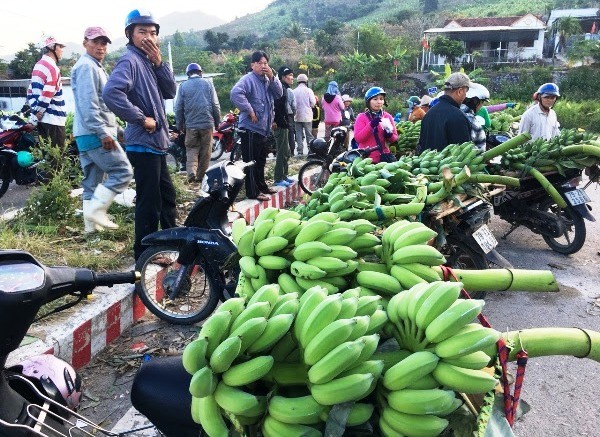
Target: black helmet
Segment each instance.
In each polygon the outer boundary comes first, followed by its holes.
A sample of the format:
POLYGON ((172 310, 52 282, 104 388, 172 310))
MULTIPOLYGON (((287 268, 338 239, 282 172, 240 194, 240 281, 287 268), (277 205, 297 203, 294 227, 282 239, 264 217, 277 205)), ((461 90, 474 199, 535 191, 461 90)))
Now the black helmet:
POLYGON ((326 141, 322 138, 315 138, 310 141, 309 146, 310 151, 319 155, 326 155, 327 153, 328 146, 326 141))

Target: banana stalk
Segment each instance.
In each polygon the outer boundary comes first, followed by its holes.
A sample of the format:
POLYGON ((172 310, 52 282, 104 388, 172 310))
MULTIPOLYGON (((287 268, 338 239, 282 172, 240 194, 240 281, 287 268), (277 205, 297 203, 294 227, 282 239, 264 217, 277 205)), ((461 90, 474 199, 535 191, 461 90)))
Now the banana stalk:
POLYGON ((519 187, 520 183, 519 179, 513 177, 496 175, 488 174, 474 174, 469 178, 469 182, 482 183, 487 183, 496 184, 515 187, 519 187))
MULTIPOLYGON (((449 168, 444 168, 442 172, 444 179, 442 186, 433 193, 426 196, 426 204, 429 205, 435 204, 445 199, 450 193, 453 188, 461 185, 470 179, 471 175, 470 169, 466 166, 464 166, 460 173, 456 174, 457 175, 452 174, 449 168)), ((430 186, 427 188, 431 188, 431 184, 430 186)))
POLYGON ((561 150, 561 154, 565 156, 580 155, 593 156, 600 159, 600 147, 592 145, 588 145, 582 144, 584 145, 574 145, 565 147, 561 150))
POLYGON ((376 209, 362 212, 361 218, 373 221, 381 221, 401 217, 416 215, 420 214, 426 204, 423 203, 410 203, 399 205, 391 205, 376 207, 376 209))
POLYGON ((523 349, 527 350, 529 358, 544 356, 557 355, 567 355, 579 358, 587 358, 600 362, 600 332, 576 328, 562 328, 552 327, 550 328, 538 328, 526 329, 519 331, 511 331, 501 335, 509 342, 514 344, 514 348, 510 351, 509 360, 514 361, 519 350, 523 349))
POLYGON ((527 167, 523 164, 519 164, 514 166, 517 169, 526 171, 537 180, 540 185, 546 190, 549 195, 558 206, 563 209, 567 207, 565 200, 561 197, 560 193, 556 189, 541 172, 536 169, 532 167, 527 167))
MULTIPOLYGON (((466 290, 470 292, 481 291, 517 291, 540 292, 554 292, 559 291, 558 285, 551 271, 541 270, 506 269, 472 270, 452 269, 459 281, 463 283, 466 290)), ((440 267, 434 267, 433 268, 443 280, 443 274, 440 267)))
POLYGON ((531 139, 531 135, 527 133, 522 133, 507 141, 483 153, 483 161, 487 162, 494 158, 503 154, 512 149, 524 144, 531 139))

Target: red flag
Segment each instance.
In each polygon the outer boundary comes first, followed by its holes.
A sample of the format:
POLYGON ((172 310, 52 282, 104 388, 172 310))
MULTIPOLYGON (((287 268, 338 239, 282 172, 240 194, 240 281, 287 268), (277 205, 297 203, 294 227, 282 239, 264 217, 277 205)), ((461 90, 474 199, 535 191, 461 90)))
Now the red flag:
POLYGON ((594 34, 595 32, 596 34, 597 27, 597 23, 594 21, 592 25, 592 27, 590 31, 590 33, 594 34))
POLYGON ((425 49, 429 49, 429 46, 428 41, 424 36, 421 42, 423 48, 425 49))

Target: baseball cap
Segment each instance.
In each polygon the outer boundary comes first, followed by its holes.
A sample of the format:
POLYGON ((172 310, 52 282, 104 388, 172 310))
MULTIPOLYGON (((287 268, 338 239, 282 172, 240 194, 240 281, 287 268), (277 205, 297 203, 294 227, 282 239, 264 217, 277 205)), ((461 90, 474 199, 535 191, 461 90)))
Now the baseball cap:
POLYGON ((113 43, 112 42, 107 33, 102 27, 89 27, 85 30, 84 34, 84 38, 91 40, 101 37, 104 37, 109 43, 113 43))
POLYGON ((281 78, 290 74, 293 74, 293 70, 286 66, 284 66, 280 68, 279 67, 278 74, 281 78))
POLYGON ((303 82, 307 83, 308 82, 308 78, 307 75, 302 73, 298 75, 296 80, 297 80, 298 83, 303 82))
POLYGON ((347 94, 344 94, 342 97, 343 102, 350 101, 351 103, 353 99, 347 94))
POLYGON ((469 78, 466 74, 458 72, 459 73, 454 73, 449 76, 446 80, 444 84, 444 90, 451 90, 460 88, 465 87, 469 87, 471 83, 469 78))

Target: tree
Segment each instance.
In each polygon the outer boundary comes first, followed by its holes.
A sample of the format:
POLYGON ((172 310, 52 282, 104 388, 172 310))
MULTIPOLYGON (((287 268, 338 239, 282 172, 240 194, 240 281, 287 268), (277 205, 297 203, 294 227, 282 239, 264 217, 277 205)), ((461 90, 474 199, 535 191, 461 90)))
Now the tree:
POLYGON ((206 41, 208 50, 214 53, 219 53, 223 49, 227 47, 227 43, 229 39, 229 35, 224 32, 215 32, 211 30, 207 30, 204 35, 204 40, 206 41))
POLYGON ((580 34, 582 31, 580 23, 578 19, 574 17, 566 16, 558 19, 553 23, 552 28, 552 35, 558 35, 558 40, 555 47, 554 53, 558 53, 566 50, 566 41, 569 36, 574 35, 580 34))
POLYGON ((181 34, 178 29, 174 34, 173 37, 173 45, 179 47, 184 45, 184 40, 182 34, 181 34))
POLYGON ((30 78, 33 67, 40 57, 40 50, 36 47, 34 43, 29 43, 27 48, 16 53, 14 59, 9 63, 8 67, 12 78, 17 79, 23 79, 30 78))
POLYGON ((432 53, 443 56, 447 59, 449 63, 453 63, 457 60, 455 59, 465 53, 463 43, 459 41, 453 40, 444 36, 437 36, 430 44, 432 53))
POLYGON ((422 11, 425 15, 425 13, 433 12, 438 10, 438 0, 419 0, 420 6, 421 4, 422 11))
POLYGON ((367 24, 359 27, 355 35, 355 39, 357 42, 357 48, 359 53, 368 53, 372 55, 380 54, 381 55, 386 54, 389 50, 393 50, 394 46, 392 41, 384 32, 379 24, 367 24))

